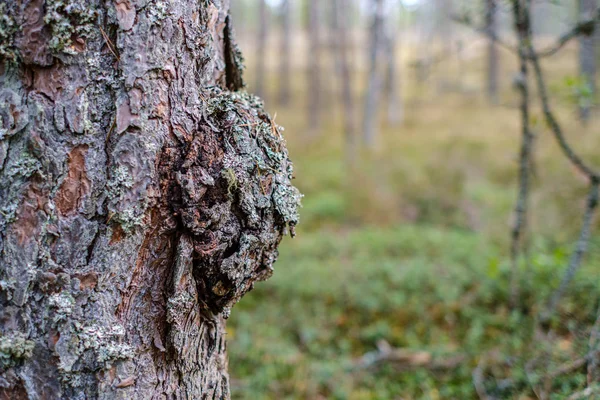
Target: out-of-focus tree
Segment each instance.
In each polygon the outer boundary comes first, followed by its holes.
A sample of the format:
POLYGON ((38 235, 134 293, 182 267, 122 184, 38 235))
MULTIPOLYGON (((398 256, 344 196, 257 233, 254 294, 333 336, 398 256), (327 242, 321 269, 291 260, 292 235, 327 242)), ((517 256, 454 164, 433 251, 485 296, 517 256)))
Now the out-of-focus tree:
POLYGON ((400 82, 398 78, 400 73, 398 69, 398 53, 400 29, 397 25, 397 21, 388 18, 385 33, 384 47, 387 64, 385 81, 386 85, 387 111, 387 122, 392 125, 397 125, 403 122, 403 104, 401 95, 399 89, 400 82))
POLYGON ((384 37, 384 0, 371 0, 372 8, 372 14, 368 45, 368 61, 369 65, 368 74, 368 82, 365 96, 363 124, 363 140, 366 145, 371 148, 375 146, 378 129, 378 113, 382 79, 379 66, 381 57, 381 50, 384 37))
POLYGON ((499 63, 498 46, 496 40, 498 33, 498 0, 485 0, 486 2, 485 25, 488 33, 487 76, 487 92, 488 98, 491 104, 498 104, 499 100, 498 95, 499 73, 499 63))
POLYGON ((356 137, 354 105, 352 86, 351 70, 349 60, 349 42, 350 38, 348 30, 349 10, 349 0, 332 0, 333 28, 335 35, 335 60, 336 68, 339 77, 338 81, 341 88, 341 101, 343 108, 344 128, 347 160, 351 163, 354 161, 356 146, 356 137))
POLYGON ((281 4, 281 22, 282 32, 280 45, 279 64, 279 102, 283 105, 289 105, 291 94, 290 83, 291 85, 291 68, 290 64, 291 50, 291 0, 283 0, 281 4))
POLYGON ((259 5, 258 10, 259 10, 257 43, 256 62, 256 81, 255 92, 260 96, 264 98, 266 94, 265 91, 266 48, 267 44, 268 26, 268 12, 266 0, 259 0, 259 5))
MULTIPOLYGON (((596 93, 596 67, 595 40, 598 37, 592 33, 579 36, 579 68, 580 74, 583 80, 583 84, 586 93, 582 95, 579 106, 580 110, 580 117, 583 122, 587 122, 590 117, 590 108, 593 103, 593 99, 596 93)), ((579 5, 580 19, 586 19, 592 17, 598 7, 597 0, 579 0, 579 5)))
POLYGON ((320 55, 321 51, 320 40, 320 23, 319 0, 308 0, 308 34, 309 38, 308 71, 308 94, 307 98, 308 104, 308 117, 309 129, 311 133, 315 133, 320 128, 321 104, 321 59, 320 55))

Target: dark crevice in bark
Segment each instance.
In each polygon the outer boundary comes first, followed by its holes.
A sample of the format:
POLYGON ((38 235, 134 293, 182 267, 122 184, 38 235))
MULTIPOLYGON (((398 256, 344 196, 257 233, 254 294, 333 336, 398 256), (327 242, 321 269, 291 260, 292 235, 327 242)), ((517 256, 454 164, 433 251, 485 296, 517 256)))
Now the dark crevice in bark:
POLYGON ((232 91, 236 91, 244 87, 243 74, 242 75, 243 68, 242 64, 243 60, 239 48, 238 48, 234 38, 234 32, 231 20, 231 16, 226 17, 224 36, 225 59, 226 85, 227 88, 232 91))

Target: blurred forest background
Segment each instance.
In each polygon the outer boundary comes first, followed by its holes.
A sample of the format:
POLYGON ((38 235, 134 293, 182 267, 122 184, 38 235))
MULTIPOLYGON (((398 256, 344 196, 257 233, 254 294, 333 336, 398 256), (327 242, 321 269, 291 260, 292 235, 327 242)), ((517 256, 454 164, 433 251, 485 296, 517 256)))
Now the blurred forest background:
POLYGON ((600 59, 600 29, 591 32, 598 7, 597 0, 411 0, 232 0, 233 21, 246 62, 248 90, 261 96, 279 124, 283 125, 296 172, 296 183, 305 196, 296 239, 284 241, 273 278, 259 285, 236 307, 228 327, 230 365, 235 399, 600 399, 600 348, 600 239, 593 234, 600 222, 593 215, 598 196, 598 176, 593 170, 600 167, 600 115, 595 87, 596 64, 600 59))

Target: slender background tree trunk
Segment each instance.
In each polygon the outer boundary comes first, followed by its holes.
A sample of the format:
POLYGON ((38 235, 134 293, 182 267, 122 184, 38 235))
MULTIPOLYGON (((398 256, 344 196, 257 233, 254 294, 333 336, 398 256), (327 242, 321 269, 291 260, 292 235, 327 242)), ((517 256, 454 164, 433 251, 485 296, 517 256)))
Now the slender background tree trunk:
POLYGON ((343 114, 346 152, 345 156, 349 164, 353 163, 356 156, 356 126, 354 110, 354 98, 352 88, 352 80, 349 59, 349 44, 348 19, 349 7, 348 0, 332 0, 333 23, 336 40, 335 56, 336 64, 336 69, 339 75, 338 81, 341 88, 341 103, 343 107, 343 114))
POLYGON ((381 56, 381 49, 384 32, 383 28, 384 20, 384 0, 372 0, 373 8, 373 14, 370 31, 368 60, 369 62, 368 81, 365 100, 363 126, 363 139, 365 144, 371 148, 375 146, 378 129, 378 113, 382 80, 379 64, 381 56))
POLYGON ((398 55, 397 49, 398 47, 398 30, 388 22, 388 26, 386 30, 385 41, 385 46, 387 63, 386 68, 386 84, 387 106, 387 122, 391 125, 397 125, 401 123, 403 119, 402 99, 399 92, 398 65, 397 61, 398 55))
POLYGON ((256 94, 264 98, 265 96, 266 52, 268 28, 268 12, 266 2, 266 0, 259 0, 259 9, 257 46, 256 65, 256 94))
POLYGON ((320 31, 320 12, 318 0, 308 0, 308 28, 309 32, 308 77, 308 95, 307 99, 308 103, 308 115, 309 129, 311 133, 316 133, 320 126, 321 108, 321 60, 320 31))
POLYGON ((258 280, 269 277, 282 234, 296 223, 299 194, 290 184, 292 171, 281 136, 255 97, 235 91, 242 86, 240 56, 233 38, 228 1, 174 0, 137 6, 128 1, 100 2, 26 0, 8 4, 5 22, 14 28, 4 31, 0 73, 0 399, 229 399, 225 333, 225 320, 232 305, 258 280), (271 158, 275 148, 282 155, 271 158))
MULTIPOLYGON (((593 103, 593 99, 596 93, 596 61, 595 40, 596 36, 594 34, 590 35, 581 35, 579 39, 579 66, 580 74, 590 89, 591 95, 589 98, 583 98, 580 107, 580 117, 583 122, 587 122, 590 118, 591 112, 591 106, 593 103)), ((589 18, 596 10, 598 6, 597 0, 579 0, 580 17, 585 18, 589 18)))
POLYGON ((488 99, 492 105, 497 105, 499 102, 498 93, 499 71, 499 64, 498 47, 495 39, 498 34, 498 23, 497 19, 498 13, 498 7, 497 0, 486 0, 486 27, 489 35, 488 42, 487 88, 488 99))
POLYGON ((291 91, 290 87, 291 81, 291 69, 290 65, 291 59, 291 0, 283 0, 281 6, 282 33, 280 46, 279 83, 279 102, 283 105, 288 105, 290 101, 291 91))

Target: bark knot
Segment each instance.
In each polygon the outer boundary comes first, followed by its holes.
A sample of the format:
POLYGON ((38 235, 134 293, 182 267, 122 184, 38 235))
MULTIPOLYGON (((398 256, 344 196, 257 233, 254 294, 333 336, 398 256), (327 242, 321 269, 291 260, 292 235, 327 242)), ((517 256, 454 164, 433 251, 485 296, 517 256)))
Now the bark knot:
POLYGON ((202 121, 195 132, 165 150, 160 168, 162 175, 162 191, 179 222, 181 232, 193 240, 193 269, 201 303, 213 313, 228 312, 229 308, 251 289, 254 282, 270 277, 277 254, 277 247, 283 235, 297 224, 301 194, 291 183, 293 171, 281 130, 264 110, 261 99, 243 92, 231 92, 215 88, 203 98, 211 99, 206 102, 202 121))

